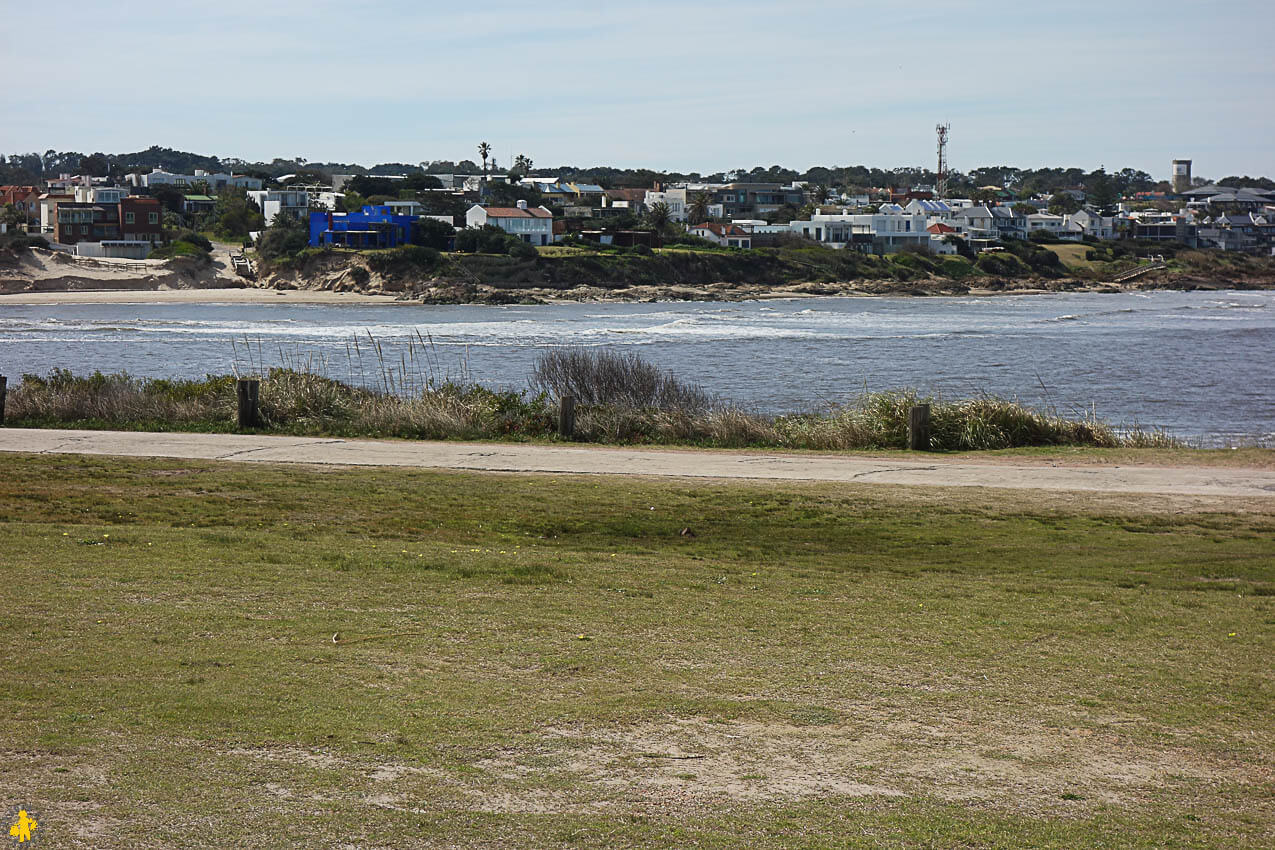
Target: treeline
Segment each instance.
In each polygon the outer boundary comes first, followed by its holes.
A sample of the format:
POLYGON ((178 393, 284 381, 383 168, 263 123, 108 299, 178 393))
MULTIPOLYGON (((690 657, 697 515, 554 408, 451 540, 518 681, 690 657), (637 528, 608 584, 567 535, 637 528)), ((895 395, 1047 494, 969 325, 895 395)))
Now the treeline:
MULTIPOLYGON (((0 184, 33 183, 63 173, 85 173, 95 176, 119 175, 156 168, 179 173, 192 173, 196 169, 242 173, 270 180, 293 174, 297 180, 327 181, 333 173, 368 175, 480 174, 483 168, 471 160, 435 160, 418 163, 380 163, 369 168, 356 163, 312 162, 300 157, 258 162, 198 154, 154 146, 143 151, 119 154, 46 151, 0 155, 0 184)), ((924 167, 879 168, 864 166, 817 166, 801 171, 776 165, 705 173, 567 165, 537 169, 537 173, 571 181, 594 183, 607 188, 645 188, 657 182, 783 182, 798 181, 843 190, 935 184, 935 171, 924 167)), ((1118 194, 1167 189, 1169 185, 1138 169, 1127 168, 1111 171, 1061 167, 1030 169, 1001 165, 951 172, 948 177, 949 193, 968 193, 986 185, 1003 186, 1025 195, 1052 194, 1065 189, 1093 190, 1098 183, 1107 180, 1118 194)), ((1214 181, 1228 185, 1275 188, 1275 182, 1267 178, 1231 175, 1214 181)), ((501 172, 497 164, 490 171, 501 172)))

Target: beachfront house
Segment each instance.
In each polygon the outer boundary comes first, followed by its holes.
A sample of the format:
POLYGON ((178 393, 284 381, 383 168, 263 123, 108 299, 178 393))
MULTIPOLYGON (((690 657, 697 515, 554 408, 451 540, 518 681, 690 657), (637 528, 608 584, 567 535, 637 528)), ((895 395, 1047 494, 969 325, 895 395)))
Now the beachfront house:
POLYGON ((343 213, 314 211, 309 214, 309 245, 313 247, 326 246, 337 246, 355 249, 382 249, 395 248, 410 243, 417 216, 396 213, 390 205, 365 205, 360 212, 343 213))
POLYGON ((289 215, 303 220, 308 216, 310 205, 309 194, 306 190, 290 189, 271 189, 245 192, 246 196, 255 202, 263 215, 268 227, 277 215, 289 215))
POLYGON ((688 231, 690 235, 705 239, 723 247, 746 249, 751 248, 751 233, 737 224, 705 223, 689 227, 688 231))
POLYGON ((516 207, 498 207, 475 205, 466 212, 466 226, 471 227, 496 226, 508 233, 530 244, 540 246, 549 245, 554 241, 553 214, 545 207, 528 208, 527 202, 519 200, 516 207))

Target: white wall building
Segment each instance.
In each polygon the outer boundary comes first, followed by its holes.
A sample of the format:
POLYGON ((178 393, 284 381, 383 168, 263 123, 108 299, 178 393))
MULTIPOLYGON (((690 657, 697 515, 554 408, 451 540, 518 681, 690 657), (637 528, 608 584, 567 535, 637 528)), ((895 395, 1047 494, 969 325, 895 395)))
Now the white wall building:
POLYGON ((267 226, 272 223, 276 215, 282 214, 291 215, 299 219, 304 219, 308 217, 310 202, 309 193, 303 190, 287 189, 272 189, 270 190, 249 191, 245 194, 255 202, 262 212, 267 226))
POLYGON ((544 207, 528 208, 526 201, 519 201, 517 207, 484 207, 476 204, 466 212, 466 225, 470 227, 495 226, 514 236, 522 239, 529 244, 541 246, 548 245, 554 241, 552 213, 544 207))
POLYGON ((115 187, 80 186, 74 187, 74 200, 78 203, 111 204, 117 204, 124 198, 128 196, 128 190, 123 188, 115 187))
POLYGON ((1115 217, 1105 217, 1084 209, 1073 214, 1066 216, 1066 222, 1078 226, 1084 235, 1103 240, 1111 240, 1116 238, 1115 217))
POLYGON ((930 239, 925 215, 905 213, 899 205, 885 205, 877 214, 858 214, 842 213, 813 215, 809 220, 790 221, 789 230, 805 237, 835 247, 851 246, 876 253, 892 253, 907 245, 929 246, 930 239))
POLYGON ((687 188, 671 188, 662 191, 648 190, 644 198, 644 204, 648 212, 656 203, 663 203, 668 207, 670 219, 674 221, 683 222, 687 217, 687 188))
POLYGON ((210 173, 197 168, 193 175, 177 174, 157 169, 148 174, 130 174, 127 179, 130 184, 143 186, 172 185, 187 187, 201 182, 206 184, 211 195, 230 188, 251 191, 261 190, 262 182, 261 178, 223 173, 210 173))

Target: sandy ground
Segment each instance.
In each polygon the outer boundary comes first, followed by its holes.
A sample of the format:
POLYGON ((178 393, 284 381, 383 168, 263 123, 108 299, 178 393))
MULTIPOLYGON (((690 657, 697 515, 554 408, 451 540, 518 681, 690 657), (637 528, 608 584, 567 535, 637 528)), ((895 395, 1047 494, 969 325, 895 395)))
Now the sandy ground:
POLYGON ((828 454, 686 451, 585 446, 333 439, 262 435, 128 432, 39 429, 0 429, 0 451, 174 458, 252 462, 411 467, 502 472, 576 474, 610 474, 692 478, 845 482, 850 483, 1170 495, 1220 498, 1275 499, 1275 470, 1250 468, 1065 465, 1037 463, 992 463, 950 462, 920 454, 889 458, 851 457, 828 454))
POLYGON ((414 301, 402 301, 388 295, 369 295, 313 290, 280 290, 249 288, 245 289, 166 289, 162 290, 106 289, 58 292, 22 292, 10 294, 0 294, 0 305, 101 304, 224 304, 273 304, 280 303, 303 304, 344 304, 355 305, 386 304, 420 304, 414 301))

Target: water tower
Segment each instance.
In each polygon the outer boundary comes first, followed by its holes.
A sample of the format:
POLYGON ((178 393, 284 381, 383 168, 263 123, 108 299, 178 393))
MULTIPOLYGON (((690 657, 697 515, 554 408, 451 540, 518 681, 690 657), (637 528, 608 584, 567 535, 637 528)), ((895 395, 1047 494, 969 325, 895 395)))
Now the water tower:
POLYGON ((1191 173, 1192 160, 1187 159, 1175 159, 1172 163, 1171 182, 1172 188, 1174 193, 1180 194, 1190 189, 1192 180, 1191 173))

